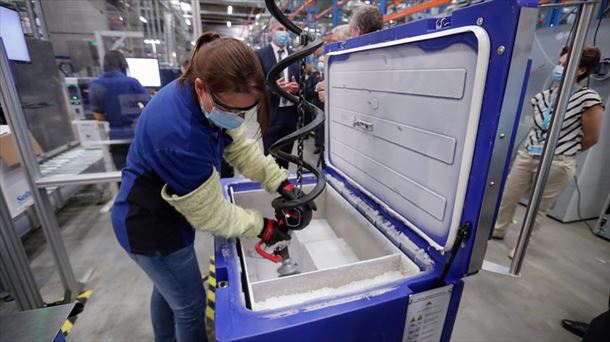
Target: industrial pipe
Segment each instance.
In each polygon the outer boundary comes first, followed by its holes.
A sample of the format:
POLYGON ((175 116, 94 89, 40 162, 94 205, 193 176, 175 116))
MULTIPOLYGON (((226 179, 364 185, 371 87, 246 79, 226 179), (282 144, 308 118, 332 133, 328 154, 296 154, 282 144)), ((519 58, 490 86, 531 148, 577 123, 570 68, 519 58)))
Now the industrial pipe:
POLYGON ((590 21, 593 15, 593 10, 595 6, 595 2, 585 2, 580 4, 580 10, 575 23, 575 32, 568 44, 571 48, 566 62, 565 71, 559 86, 558 95, 553 104, 554 111, 547 136, 544 144, 534 185, 530 200, 526 209, 525 219, 522 228, 520 232, 515 254, 511 263, 509 271, 511 275, 516 276, 520 275, 521 270, 539 207, 548 178, 556 146, 560 133, 568 103, 571 87, 575 79, 590 21))
MULTIPOLYGON (((333 10, 333 5, 332 5, 328 7, 319 12, 316 16, 316 20, 318 20, 322 18, 333 10)), ((341 7, 345 5, 348 1, 349 0, 339 0, 336 5, 336 7, 341 7)))
POLYGON ((308 0, 304 3, 293 12, 287 17, 291 20, 294 20, 295 17, 306 8, 310 6, 315 2, 318 0, 308 0))
POLYGON ((432 0, 415 6, 407 8, 399 12, 384 16, 384 22, 386 23, 390 21, 406 17, 406 16, 410 15, 432 8, 451 3, 451 0, 432 0))

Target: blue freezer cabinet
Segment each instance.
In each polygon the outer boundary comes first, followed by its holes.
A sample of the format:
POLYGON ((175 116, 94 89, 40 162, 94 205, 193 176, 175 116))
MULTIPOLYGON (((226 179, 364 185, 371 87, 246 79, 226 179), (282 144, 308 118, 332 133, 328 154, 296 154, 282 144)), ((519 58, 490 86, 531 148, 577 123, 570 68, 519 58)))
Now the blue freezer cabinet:
MULTIPOLYGON (((217 341, 449 341, 463 289, 463 278, 480 270, 502 191, 525 87, 537 10, 531 2, 496 0, 481 3, 455 11, 448 17, 422 20, 326 46, 326 132, 325 173, 328 183, 324 192, 316 201, 318 209, 310 226, 293 234, 289 249, 291 257, 298 263, 300 274, 278 278, 277 266, 255 253, 256 239, 215 239, 215 273, 216 279, 214 328, 217 341)), ((270 196, 256 183, 241 179, 230 179, 223 182, 224 194, 237 205, 262 211, 267 217, 273 216, 270 196)), ((304 188, 312 187, 314 179, 305 177, 304 188)))

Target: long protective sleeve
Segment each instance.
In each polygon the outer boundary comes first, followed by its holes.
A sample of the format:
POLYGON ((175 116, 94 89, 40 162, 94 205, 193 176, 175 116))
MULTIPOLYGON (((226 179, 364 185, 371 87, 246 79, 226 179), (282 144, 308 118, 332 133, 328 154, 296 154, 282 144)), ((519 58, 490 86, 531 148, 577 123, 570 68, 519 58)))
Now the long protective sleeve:
POLYGON ((175 194, 170 195, 167 190, 167 184, 163 186, 161 192, 162 198, 166 201, 185 217, 194 228, 200 230, 208 232, 214 235, 226 237, 242 236, 253 237, 258 235, 262 229, 264 224, 262 216, 257 211, 244 209, 227 201, 221 194, 220 179, 217 172, 214 170, 208 180, 195 190, 183 196, 179 196, 175 194))
POLYGON ((270 193, 276 192, 281 183, 288 178, 288 171, 279 167, 271 155, 265 156, 259 147, 255 140, 246 138, 245 128, 243 126, 238 128, 226 131, 234 141, 224 149, 224 158, 242 174, 247 177, 262 184, 266 191, 270 193))

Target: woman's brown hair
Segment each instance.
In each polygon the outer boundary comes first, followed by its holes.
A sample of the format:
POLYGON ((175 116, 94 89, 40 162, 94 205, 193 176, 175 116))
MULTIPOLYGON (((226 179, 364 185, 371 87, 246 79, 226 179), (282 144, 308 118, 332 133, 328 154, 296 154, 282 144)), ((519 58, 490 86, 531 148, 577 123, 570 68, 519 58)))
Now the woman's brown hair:
MULTIPOLYGON (((585 73, 577 78, 577 83, 584 79, 588 77, 590 73, 594 71, 599 63, 601 58, 601 53, 599 48, 594 46, 585 46, 583 49, 579 65, 579 68, 585 68, 585 73)), ((560 57, 570 52, 570 47, 566 46, 561 49, 560 57)))
POLYGON ((201 35, 197 41, 187 69, 180 77, 180 83, 188 82, 194 84, 196 78, 201 79, 206 88, 213 93, 233 92, 257 94, 259 98, 259 108, 258 119, 262 134, 266 132, 270 108, 265 80, 261 65, 254 51, 244 43, 236 39, 227 37, 221 37, 215 32, 206 32, 201 35))

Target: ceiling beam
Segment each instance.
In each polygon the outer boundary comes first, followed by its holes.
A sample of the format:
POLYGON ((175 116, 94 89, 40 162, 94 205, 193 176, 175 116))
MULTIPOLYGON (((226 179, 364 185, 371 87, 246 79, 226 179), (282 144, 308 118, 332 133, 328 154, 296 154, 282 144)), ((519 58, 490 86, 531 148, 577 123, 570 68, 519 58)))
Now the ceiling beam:
POLYGON ((221 1, 207 0, 199 0, 200 4, 203 5, 224 5, 241 6, 248 7, 252 6, 261 8, 265 8, 265 4, 264 0, 225 0, 221 1))
MULTIPOLYGON (((319 12, 316 16, 316 20, 318 20, 320 19, 331 12, 332 12, 333 8, 333 5, 332 5, 328 7, 319 12)), ((345 5, 348 1, 349 0, 339 0, 337 3, 337 7, 339 7, 339 8, 345 5)))

